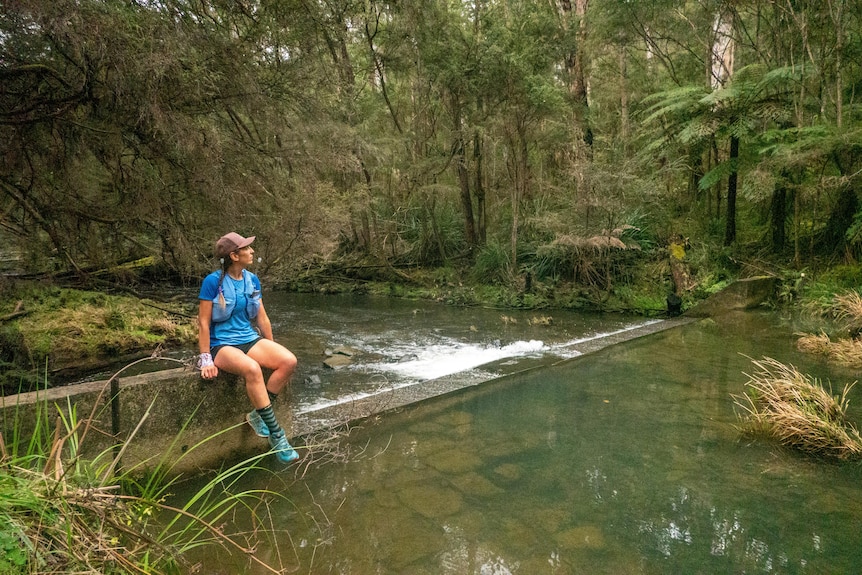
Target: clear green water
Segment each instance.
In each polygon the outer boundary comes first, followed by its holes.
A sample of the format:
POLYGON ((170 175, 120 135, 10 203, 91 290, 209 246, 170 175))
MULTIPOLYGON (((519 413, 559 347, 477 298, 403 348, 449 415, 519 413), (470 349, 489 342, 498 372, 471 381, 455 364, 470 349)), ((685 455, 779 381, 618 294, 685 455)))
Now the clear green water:
MULTIPOLYGON (((824 463, 739 435, 731 394, 740 393, 753 366, 747 357, 774 357, 841 386, 854 380, 856 374, 832 370, 794 351, 793 327, 774 315, 740 314, 719 323, 699 323, 641 339, 552 367, 504 379, 362 423, 340 442, 314 446, 318 461, 273 474, 262 473, 249 477, 247 487, 270 488, 287 496, 270 502, 276 525, 284 529, 276 546, 261 549, 261 556, 291 572, 355 574, 574 574, 859 573, 862 569, 862 473, 858 464, 824 463)), ((203 573, 258 573, 245 558, 209 555, 203 562, 203 573)), ((243 517, 235 517, 233 527, 245 528, 243 517)), ((858 409, 862 401, 855 392, 851 404, 858 409)))

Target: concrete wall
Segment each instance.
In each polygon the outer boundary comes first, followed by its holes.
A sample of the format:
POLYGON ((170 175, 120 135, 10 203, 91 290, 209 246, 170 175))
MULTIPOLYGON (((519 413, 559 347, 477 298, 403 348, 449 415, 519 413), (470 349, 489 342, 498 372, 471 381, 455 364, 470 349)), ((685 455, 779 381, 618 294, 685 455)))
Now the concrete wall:
POLYGON ((684 315, 691 317, 714 317, 728 312, 754 309, 760 306, 774 295, 776 287, 776 278, 763 276, 744 279, 734 282, 721 291, 711 296, 704 301, 686 311, 684 315))
MULTIPOLYGON (((86 419, 93 413, 93 429, 89 430, 83 444, 84 455, 91 457, 127 438, 137 428, 134 438, 127 446, 121 462, 127 469, 138 464, 150 469, 162 456, 179 461, 175 471, 196 473, 221 466, 224 461, 250 456, 269 448, 267 440, 257 437, 244 422, 244 414, 251 409, 242 380, 230 375, 220 376, 214 381, 203 381, 196 370, 178 368, 115 380, 115 395, 109 380, 68 386, 2 398, 2 430, 4 439, 8 445, 16 430, 19 438, 29 441, 39 420, 45 422, 46 408, 50 430, 54 429, 58 409, 67 415, 72 408, 78 420, 86 419), (213 435, 219 435, 201 448, 191 449, 195 444, 213 435)), ((280 421, 288 432, 292 426, 292 412, 287 402, 280 401, 274 406, 280 421)))

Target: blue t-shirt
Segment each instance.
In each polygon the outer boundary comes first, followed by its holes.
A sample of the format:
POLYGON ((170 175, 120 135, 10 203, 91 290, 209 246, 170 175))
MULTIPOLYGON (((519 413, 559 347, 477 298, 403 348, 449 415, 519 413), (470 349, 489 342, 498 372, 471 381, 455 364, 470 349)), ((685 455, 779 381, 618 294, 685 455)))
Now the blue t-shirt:
MULTIPOLYGON (((259 333, 254 329, 248 316, 247 307, 247 297, 244 279, 238 280, 233 279, 230 275, 225 273, 221 283, 232 281, 236 300, 231 315, 227 320, 220 322, 211 321, 210 328, 210 347, 221 345, 241 345, 252 341, 260 337, 259 333)), ((214 306, 218 306, 219 280, 222 275, 222 271, 215 271, 205 277, 200 288, 199 299, 203 300, 212 301, 214 306)), ((261 285, 257 276, 249 272, 255 289, 260 291, 261 285)))

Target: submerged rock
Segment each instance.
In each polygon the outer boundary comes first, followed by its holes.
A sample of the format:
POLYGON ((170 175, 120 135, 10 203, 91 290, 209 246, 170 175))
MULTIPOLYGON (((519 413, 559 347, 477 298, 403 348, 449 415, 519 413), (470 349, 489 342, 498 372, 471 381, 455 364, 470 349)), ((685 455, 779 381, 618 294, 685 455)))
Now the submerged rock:
POLYGON ((342 368, 348 366, 352 364, 351 358, 343 355, 334 355, 330 357, 323 361, 324 366, 333 369, 337 369, 342 368))
POLYGON ((427 518, 440 518, 452 515, 460 511, 463 505, 463 499, 460 493, 454 489, 416 483, 405 487, 398 492, 398 496, 402 504, 423 516, 427 518))
POLYGON ((571 528, 559 533, 554 536, 554 540, 564 549, 601 549, 605 547, 605 542, 603 533, 597 526, 591 525, 584 525, 571 528))
POLYGON ((505 491, 483 476, 475 472, 470 472, 465 474, 459 475, 452 479, 452 484, 462 493, 467 496, 475 496, 486 497, 496 495, 505 491))

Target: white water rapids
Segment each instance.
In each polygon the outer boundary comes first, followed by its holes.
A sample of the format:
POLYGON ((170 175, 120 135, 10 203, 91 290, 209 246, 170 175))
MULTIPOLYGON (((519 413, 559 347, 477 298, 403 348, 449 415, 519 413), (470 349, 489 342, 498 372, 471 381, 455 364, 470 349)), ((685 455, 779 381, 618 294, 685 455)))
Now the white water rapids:
POLYGON ((325 408, 350 402, 435 379, 460 374, 466 379, 488 379, 491 375, 482 373, 478 368, 495 362, 508 361, 514 363, 523 358, 557 357, 564 360, 581 354, 572 347, 581 343, 604 338, 655 323, 661 320, 649 320, 628 325, 616 330, 598 333, 554 344, 547 344, 540 340, 520 340, 504 345, 463 342, 453 338, 444 337, 432 342, 388 342, 382 347, 376 347, 370 342, 354 342, 355 347, 362 349, 363 354, 384 359, 352 365, 347 369, 379 379, 381 383, 372 389, 342 395, 334 399, 319 399, 303 402, 300 413, 309 413, 325 408))

